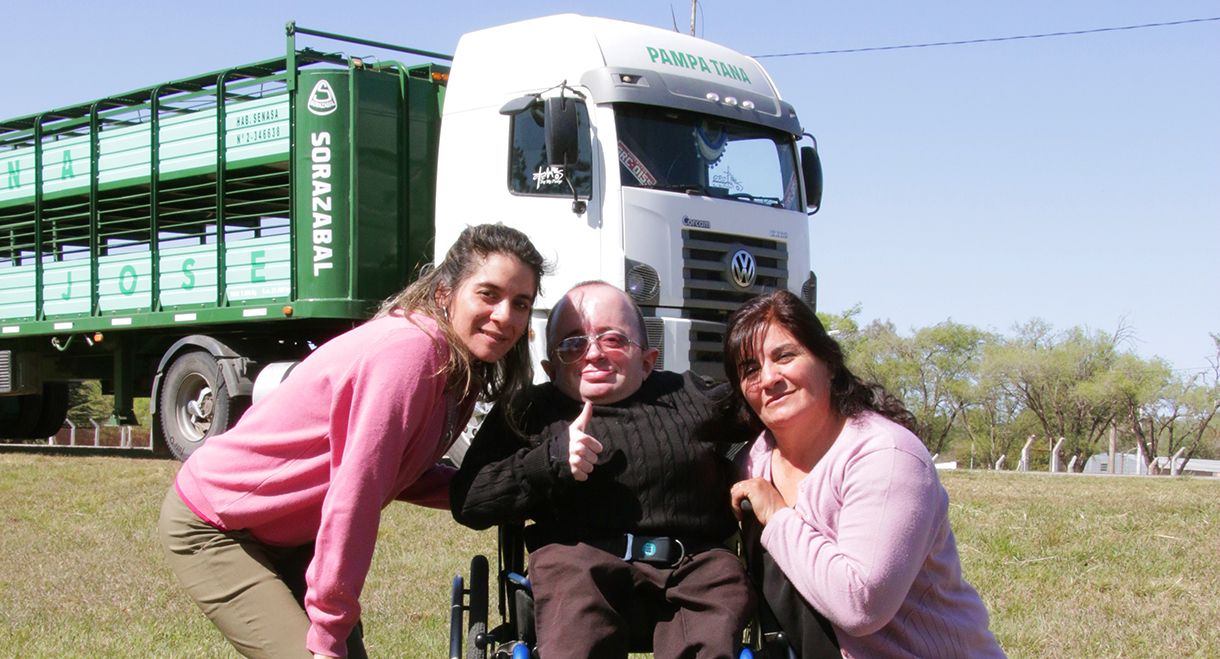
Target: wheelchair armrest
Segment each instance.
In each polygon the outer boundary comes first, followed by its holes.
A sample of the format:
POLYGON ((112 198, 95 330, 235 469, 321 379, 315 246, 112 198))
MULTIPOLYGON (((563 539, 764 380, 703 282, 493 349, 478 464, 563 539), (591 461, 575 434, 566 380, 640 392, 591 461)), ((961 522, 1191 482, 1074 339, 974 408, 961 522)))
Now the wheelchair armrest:
POLYGON ((519 586, 528 592, 532 595, 532 586, 529 579, 515 572, 508 572, 505 576, 506 578, 519 586))

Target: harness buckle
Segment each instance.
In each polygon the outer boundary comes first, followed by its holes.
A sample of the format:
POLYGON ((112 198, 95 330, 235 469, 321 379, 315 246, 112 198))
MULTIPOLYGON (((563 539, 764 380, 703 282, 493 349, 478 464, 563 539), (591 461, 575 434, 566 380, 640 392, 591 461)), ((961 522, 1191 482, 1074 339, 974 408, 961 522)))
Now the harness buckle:
POLYGON ((676 538, 661 536, 637 536, 627 532, 626 537, 626 548, 622 561, 636 561, 673 567, 677 566, 686 556, 686 549, 682 541, 676 538))

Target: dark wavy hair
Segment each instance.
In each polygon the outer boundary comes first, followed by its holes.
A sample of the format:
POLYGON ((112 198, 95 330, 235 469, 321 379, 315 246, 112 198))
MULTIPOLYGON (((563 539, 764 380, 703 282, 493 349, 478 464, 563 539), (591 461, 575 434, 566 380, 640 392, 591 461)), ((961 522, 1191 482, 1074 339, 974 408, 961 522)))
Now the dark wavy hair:
POLYGON ((443 261, 435 266, 425 265, 419 277, 404 290, 383 302, 376 316, 422 314, 436 321, 449 346, 449 361, 443 370, 447 372, 447 389, 462 397, 474 391, 481 393, 485 399, 493 401, 529 385, 533 379, 532 364, 529 353, 528 328, 504 357, 496 363, 485 363, 474 357, 457 335, 448 318, 448 312, 441 304, 441 299, 453 293, 494 253, 514 257, 531 270, 534 276, 535 295, 541 293, 541 280, 552 268, 534 246, 526 234, 502 224, 482 224, 465 228, 447 253, 443 261))
POLYGON ((730 316, 727 323, 724 344, 724 367, 733 392, 728 404, 736 407, 740 415, 757 431, 761 431, 765 426, 744 398, 741 382, 741 365, 757 360, 756 350, 768 327, 775 322, 784 328, 814 356, 825 364, 831 375, 830 395, 832 408, 841 418, 850 419, 868 411, 875 412, 915 432, 915 418, 899 400, 878 384, 864 381, 852 373, 846 365, 841 347, 829 334, 810 307, 794 294, 785 289, 751 299, 730 316))

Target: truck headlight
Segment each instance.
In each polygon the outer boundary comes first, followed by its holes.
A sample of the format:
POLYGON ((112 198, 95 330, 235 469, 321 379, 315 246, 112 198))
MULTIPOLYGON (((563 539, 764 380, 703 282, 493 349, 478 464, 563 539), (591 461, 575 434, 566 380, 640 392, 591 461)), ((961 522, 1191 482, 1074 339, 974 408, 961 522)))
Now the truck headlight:
POLYGON ((653 267, 627 258, 626 267, 625 287, 627 292, 637 304, 654 303, 659 302, 659 275, 653 267))

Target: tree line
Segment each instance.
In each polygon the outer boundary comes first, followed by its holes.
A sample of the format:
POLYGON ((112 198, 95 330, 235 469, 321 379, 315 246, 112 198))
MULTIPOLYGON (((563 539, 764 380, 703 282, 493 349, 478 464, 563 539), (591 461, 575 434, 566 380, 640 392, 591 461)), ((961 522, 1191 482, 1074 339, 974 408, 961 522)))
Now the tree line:
MULTIPOLYGON (((1120 326, 1113 334, 1076 327, 1059 332, 1039 318, 1015 327, 1009 335, 991 332, 951 321, 901 334, 892 322, 874 321, 862 328, 856 321, 859 305, 842 314, 818 314, 843 346, 850 369, 862 378, 879 383, 901 398, 917 420, 917 433, 932 453, 978 467, 992 466, 1005 455, 1010 469, 1030 435, 1039 437, 1033 462, 1044 464, 1049 460, 1049 448, 1062 436, 1062 464, 1077 456, 1078 471, 1092 454, 1108 451, 1111 431, 1116 434, 1119 451, 1131 452, 1138 444, 1147 460, 1160 456, 1185 458, 1220 458, 1220 334, 1211 334, 1217 348, 1208 368, 1200 372, 1175 371, 1163 358, 1144 359, 1129 349, 1130 329, 1120 326)), ((104 423, 112 411, 111 397, 104 395, 98 381, 71 384, 69 417, 78 427, 91 428, 90 418, 104 423)), ((148 399, 136 399, 136 412, 143 425, 148 425, 148 399)))
POLYGON ((842 314, 818 314, 843 346, 850 369, 864 379, 877 382, 902 399, 917 420, 917 433, 932 454, 949 455, 978 467, 992 466, 1005 455, 1010 469, 1030 435, 1039 437, 1043 464, 1049 459, 1049 446, 1063 437, 1062 464, 1077 456, 1077 471, 1092 454, 1109 451, 1110 433, 1115 433, 1119 451, 1131 452, 1139 445, 1147 461, 1156 457, 1215 458, 1220 452, 1220 334, 1211 334, 1217 349, 1206 370, 1198 372, 1175 371, 1163 358, 1143 359, 1129 348, 1131 329, 1121 325, 1113 334, 1076 327, 1059 332, 1040 318, 1015 326, 1009 335, 990 332, 950 320, 903 334, 891 322, 874 321, 862 328, 855 320, 860 311, 859 305, 842 314))

